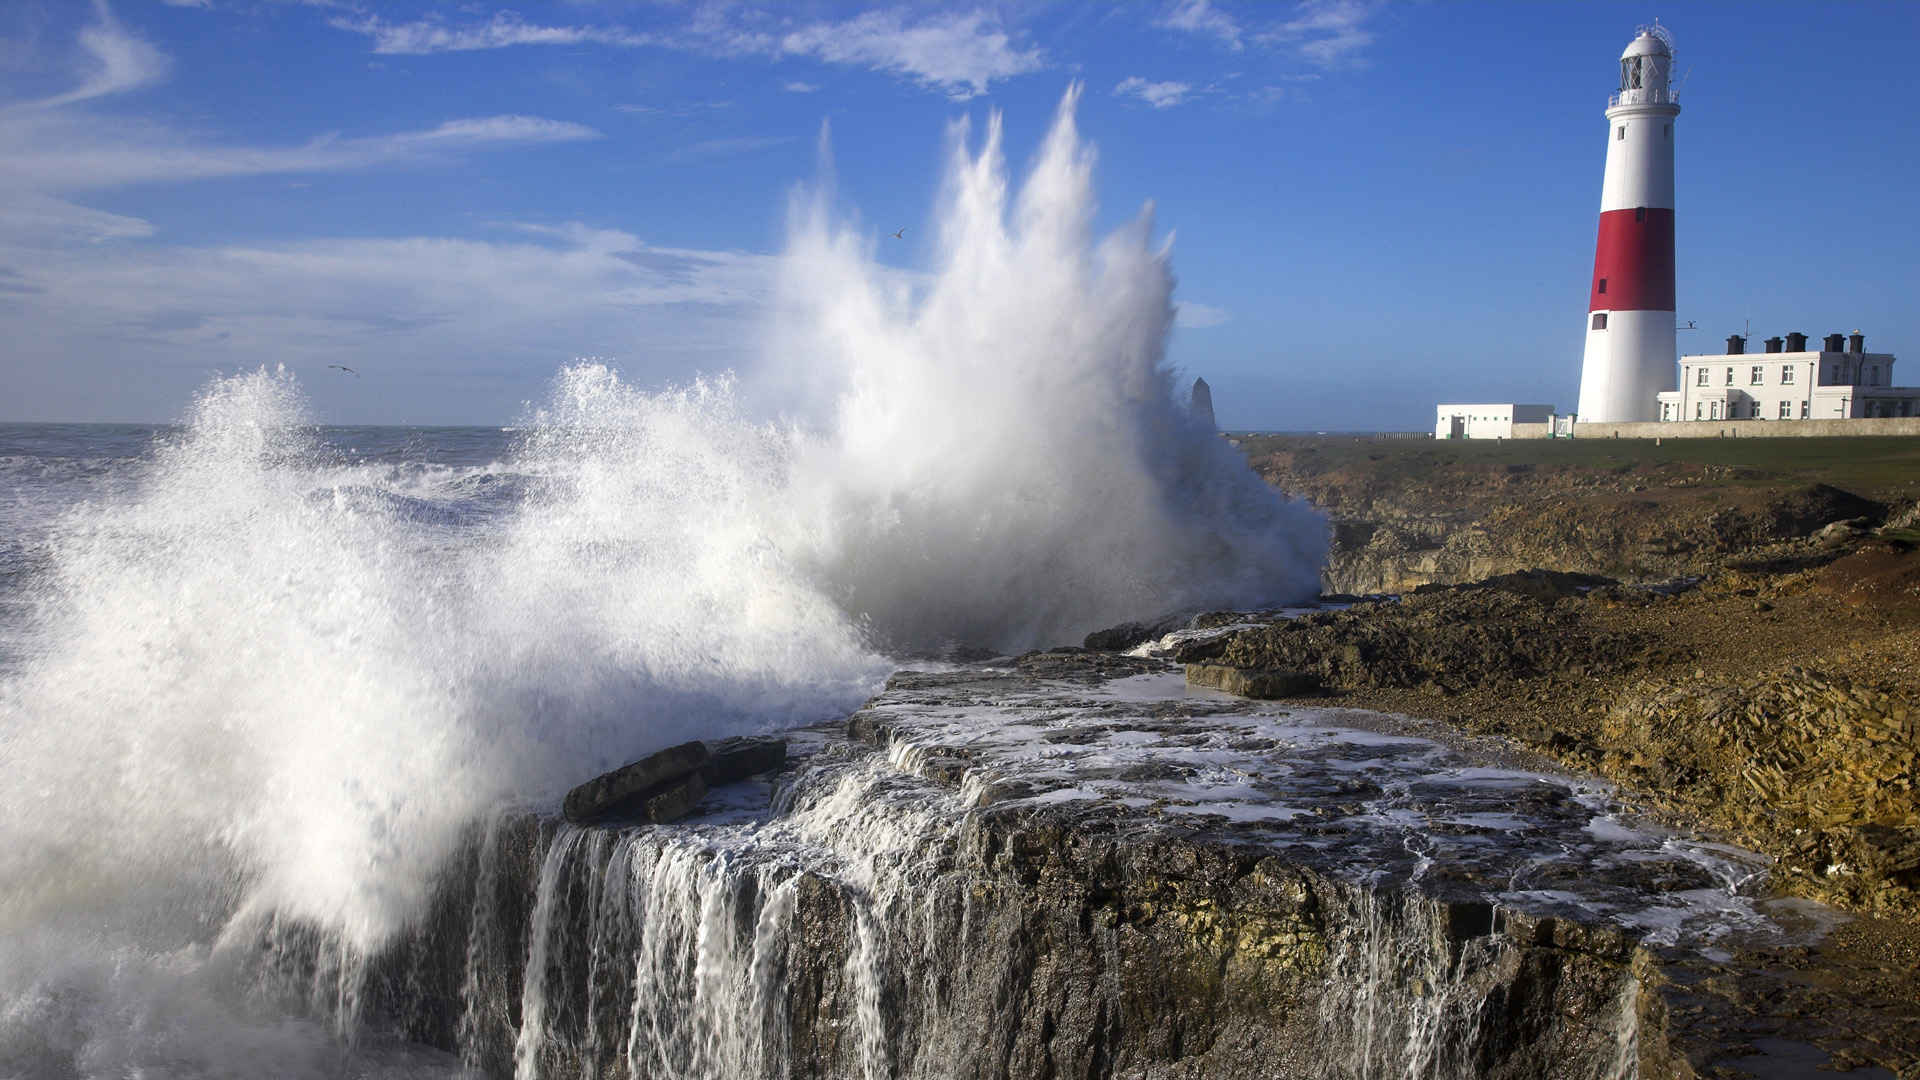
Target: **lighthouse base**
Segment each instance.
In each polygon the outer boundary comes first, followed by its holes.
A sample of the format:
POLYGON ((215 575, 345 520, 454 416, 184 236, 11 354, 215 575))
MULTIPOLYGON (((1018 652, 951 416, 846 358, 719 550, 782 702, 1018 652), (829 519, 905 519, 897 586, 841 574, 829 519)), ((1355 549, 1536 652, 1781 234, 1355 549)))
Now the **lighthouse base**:
POLYGON ((1633 310, 1589 313, 1577 412, 1580 423, 1653 421, 1659 419, 1657 394, 1675 389, 1675 369, 1677 358, 1675 313, 1670 310, 1633 310), (1604 326, 1594 327, 1595 321, 1604 321, 1604 326))

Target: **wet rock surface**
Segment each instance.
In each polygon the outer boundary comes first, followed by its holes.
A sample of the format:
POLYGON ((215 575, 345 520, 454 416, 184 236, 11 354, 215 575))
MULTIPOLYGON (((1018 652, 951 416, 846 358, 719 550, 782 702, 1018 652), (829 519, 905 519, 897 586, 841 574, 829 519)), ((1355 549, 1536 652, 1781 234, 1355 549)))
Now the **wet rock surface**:
MULTIPOLYGON (((793 733, 785 770, 716 790, 681 824, 581 827, 510 813, 482 828, 420 929, 357 969, 351 1000, 366 1026, 450 1049, 479 1075, 773 1077, 1662 1077, 1799 1075, 1811 1063, 1910 1069, 1920 1060, 1920 1003, 1901 995, 1903 955, 1886 935, 1813 903, 1771 898, 1765 858, 1642 818, 1601 782, 1553 769, 1544 756, 1407 716, 1269 704, 1186 686, 1179 666, 1149 657, 1065 648, 995 662, 902 673, 846 723, 793 733)), ((276 926, 263 943, 303 995, 323 985, 333 947, 276 926)))
POLYGON ((1168 638, 1170 653, 1192 665, 1314 671, 1340 703, 1416 712, 1472 730, 1510 736, 1573 767, 1599 771, 1680 819, 1715 827, 1777 859, 1778 887, 1868 914, 1920 919, 1920 699, 1920 555, 1902 543, 1869 538, 1828 559, 1750 567, 1664 587, 1632 587, 1548 574, 1509 575, 1469 586, 1423 588, 1399 603, 1375 603, 1291 620, 1242 613, 1208 617, 1223 629, 1168 638))

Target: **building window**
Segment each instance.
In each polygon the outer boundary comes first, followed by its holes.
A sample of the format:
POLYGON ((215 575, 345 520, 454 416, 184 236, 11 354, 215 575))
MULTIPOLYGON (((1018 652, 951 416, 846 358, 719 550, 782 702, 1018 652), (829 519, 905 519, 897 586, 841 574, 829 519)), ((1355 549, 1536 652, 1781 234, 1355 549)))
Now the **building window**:
POLYGON ((1592 315, 1591 329, 1596 330, 1603 330, 1607 328, 1607 314, 1603 312, 1597 312, 1592 315))
POLYGON ((1841 365, 1835 364, 1832 369, 1829 384, 1836 385, 1841 382, 1841 365))
POLYGON ((1778 417, 1781 419, 1791 419, 1791 402, 1782 400, 1779 404, 1778 417))
POLYGON ((1710 419, 1716 420, 1720 419, 1720 402, 1714 402, 1710 404, 1710 419))
POLYGON ((1868 367, 1867 385, 1878 385, 1879 381, 1879 370, 1877 365, 1868 367))
POLYGON ((1785 365, 1782 370, 1781 381, 1781 385, 1792 385, 1795 381, 1795 369, 1793 365, 1785 365))
POLYGON ((1624 140, 1624 138, 1626 129, 1624 125, 1617 127, 1616 134, 1616 141, 1624 140))
POLYGON ((1725 370, 1725 384, 1729 386, 1733 385, 1735 380, 1735 368, 1729 365, 1725 370))
POLYGON ((1800 404, 1799 418, 1804 420, 1809 418, 1810 401, 1806 400, 1802 400, 1800 404))
POLYGON ((1750 385, 1756 386, 1763 385, 1764 379, 1764 369, 1762 365, 1753 365, 1750 370, 1750 385))
POLYGON ((1695 419, 1698 420, 1703 418, 1704 403, 1696 402, 1695 419))
POLYGON ((1607 291, 1608 278, 1599 278, 1597 286, 1597 293, 1604 295, 1607 291))
POLYGON ((1709 385, 1709 372, 1707 368, 1703 366, 1697 370, 1696 385, 1704 387, 1709 385))

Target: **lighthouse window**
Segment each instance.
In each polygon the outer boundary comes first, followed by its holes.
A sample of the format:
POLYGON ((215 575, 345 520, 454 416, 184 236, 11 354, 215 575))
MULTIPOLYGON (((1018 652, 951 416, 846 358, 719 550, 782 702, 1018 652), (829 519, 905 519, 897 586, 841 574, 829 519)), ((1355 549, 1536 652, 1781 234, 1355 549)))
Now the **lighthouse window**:
POLYGON ((1672 126, 1671 123, 1664 125, 1664 137, 1671 139, 1672 126))
POLYGON ((1616 129, 1616 141, 1624 140, 1626 128, 1623 124, 1616 129))
POLYGON ((1637 207, 1635 211, 1636 213, 1636 222, 1644 223, 1646 219, 1646 207, 1637 207))
POLYGON ((1608 279, 1604 278, 1598 279, 1597 292, 1604 295, 1607 291, 1607 287, 1608 279))
POLYGON ((1603 312, 1593 313, 1591 325, 1591 329, 1596 330, 1603 330, 1607 328, 1607 314, 1603 312))

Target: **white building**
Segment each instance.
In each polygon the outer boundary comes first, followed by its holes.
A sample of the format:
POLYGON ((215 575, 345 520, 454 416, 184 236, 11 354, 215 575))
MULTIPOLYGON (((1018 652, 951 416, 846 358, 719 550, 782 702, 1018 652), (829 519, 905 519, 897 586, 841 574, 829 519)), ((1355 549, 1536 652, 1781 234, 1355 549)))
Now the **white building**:
POLYGON ((1497 404, 1439 404, 1435 435, 1436 439, 1489 439, 1534 438, 1548 436, 1554 417, 1554 407, 1550 405, 1501 403, 1497 404))
POLYGON ((1679 389, 1657 394, 1661 421, 1706 420, 1793 420, 1920 416, 1920 387, 1893 386, 1893 354, 1864 352, 1864 336, 1857 332, 1849 336, 1828 334, 1820 350, 1808 350, 1806 334, 1795 333, 1767 339, 1764 354, 1745 353, 1745 339, 1737 335, 1728 337, 1726 354, 1681 356, 1679 389))

